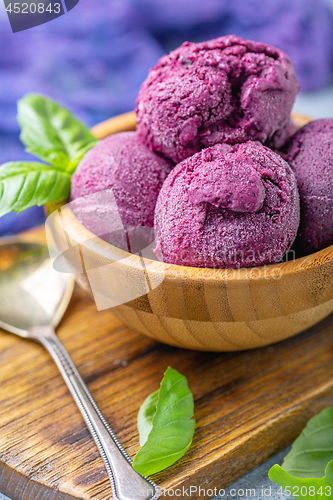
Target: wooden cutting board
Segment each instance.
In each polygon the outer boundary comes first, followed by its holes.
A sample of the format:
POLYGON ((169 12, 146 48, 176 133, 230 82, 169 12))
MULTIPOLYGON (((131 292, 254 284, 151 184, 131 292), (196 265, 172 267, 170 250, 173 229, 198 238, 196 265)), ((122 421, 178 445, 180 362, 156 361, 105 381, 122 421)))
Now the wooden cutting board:
MULTIPOLYGON (((127 328, 108 311, 97 312, 95 303, 77 287, 73 298, 58 331, 59 337, 71 355, 97 403, 130 455, 134 457, 139 447, 136 418, 139 407, 147 395, 158 388, 164 372, 169 365, 184 374, 194 395, 197 425, 192 446, 183 459, 153 478, 161 488, 168 488, 167 498, 190 498, 189 486, 202 488, 200 499, 211 497, 213 488, 223 488, 290 443, 300 432, 309 418, 324 408, 333 404, 333 316, 329 317, 307 332, 275 345, 251 351, 228 353, 211 353, 182 350, 157 343, 127 328), (185 487, 185 493, 180 496, 169 490, 185 487)), ((0 331, 0 490, 15 500, 67 500, 77 498, 87 500, 105 500, 111 497, 109 481, 101 459, 77 408, 54 364, 41 346, 0 331)), ((36 230, 23 237, 27 240, 43 239, 43 234, 36 230)), ((200 498, 197 492, 191 498, 200 498)))

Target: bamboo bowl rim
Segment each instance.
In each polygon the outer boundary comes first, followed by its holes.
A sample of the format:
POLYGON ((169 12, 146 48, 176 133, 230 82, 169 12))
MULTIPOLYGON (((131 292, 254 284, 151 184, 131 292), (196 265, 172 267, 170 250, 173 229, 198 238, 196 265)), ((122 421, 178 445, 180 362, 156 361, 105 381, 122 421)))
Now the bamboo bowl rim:
MULTIPOLYGON (((128 266, 142 270, 142 262, 152 272, 156 272, 172 279, 182 278, 188 280, 218 281, 222 280, 227 281, 257 280, 277 279, 278 276, 300 272, 323 265, 333 260, 333 245, 312 254, 290 261, 262 266, 236 269, 223 269, 190 267, 160 262, 129 253, 114 246, 95 235, 83 226, 76 217, 73 211, 69 210, 69 216, 71 220, 71 235, 75 240, 75 234, 81 242, 83 237, 89 241, 89 249, 106 258, 119 261, 125 259, 128 266)), ((135 111, 115 116, 91 128, 91 132, 99 140, 115 133, 135 130, 135 111)), ((292 117, 296 125, 301 126, 311 121, 310 118, 294 113, 292 117)))

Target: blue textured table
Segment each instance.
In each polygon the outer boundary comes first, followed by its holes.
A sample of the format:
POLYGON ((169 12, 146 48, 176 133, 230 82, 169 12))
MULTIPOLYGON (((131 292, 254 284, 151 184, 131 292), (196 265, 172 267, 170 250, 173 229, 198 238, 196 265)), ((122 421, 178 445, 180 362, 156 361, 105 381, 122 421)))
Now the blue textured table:
POLYGON ((268 472, 271 466, 275 464, 280 464, 281 466, 284 457, 289 451, 290 447, 289 447, 273 457, 249 473, 239 479, 227 488, 219 495, 212 500, 219 500, 223 498, 229 498, 237 500, 251 498, 251 500, 262 500, 266 499, 277 500, 282 500, 291 499, 292 497, 285 495, 281 487, 270 481, 268 477, 268 472))

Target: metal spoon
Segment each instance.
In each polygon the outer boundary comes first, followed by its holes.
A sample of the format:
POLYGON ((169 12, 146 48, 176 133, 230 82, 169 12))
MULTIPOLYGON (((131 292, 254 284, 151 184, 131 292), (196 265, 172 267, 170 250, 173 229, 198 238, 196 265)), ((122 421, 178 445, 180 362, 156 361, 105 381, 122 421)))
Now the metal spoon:
POLYGON ((22 337, 39 342, 47 349, 57 365, 87 425, 104 461, 110 479, 113 497, 119 500, 155 500, 159 495, 159 490, 153 482, 137 473, 132 467, 131 460, 106 421, 81 378, 71 358, 56 336, 54 330, 64 315, 73 292, 74 279, 72 275, 54 271, 47 247, 39 244, 19 242, 0 244, 0 327, 22 337))

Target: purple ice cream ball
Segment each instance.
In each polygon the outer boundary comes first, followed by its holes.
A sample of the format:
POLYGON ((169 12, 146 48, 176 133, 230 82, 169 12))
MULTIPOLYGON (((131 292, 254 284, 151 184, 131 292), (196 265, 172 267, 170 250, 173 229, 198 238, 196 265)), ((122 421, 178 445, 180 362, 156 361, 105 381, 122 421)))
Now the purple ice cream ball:
POLYGON ((333 175, 333 118, 315 120, 301 128, 291 139, 286 149, 287 153, 287 160, 295 174, 297 180, 300 197, 301 210, 300 225, 296 241, 297 247, 306 253, 317 251, 333 244, 333 185, 332 181, 333 175))
POLYGON ((71 207, 81 223, 94 234, 104 238, 125 249, 123 240, 125 236, 120 229, 120 224, 130 228, 132 232, 137 227, 153 228, 154 222, 154 210, 158 195, 163 183, 174 165, 164 158, 147 148, 141 141, 136 132, 124 132, 112 135, 101 141, 84 156, 72 177, 71 194, 71 207), (118 236, 113 233, 118 232, 118 236))
POLYGON ((296 236, 299 223, 299 197, 295 177, 289 165, 282 157, 260 143, 250 141, 241 144, 231 145, 221 144, 203 150, 177 165, 167 178, 160 192, 155 209, 156 253, 159 259, 168 263, 187 266, 215 268, 234 268, 258 266, 279 262, 291 246, 296 236))
POLYGON ((220 143, 232 144, 255 140, 277 148, 281 147, 289 136, 296 131, 291 126, 290 113, 299 87, 294 68, 289 58, 281 50, 265 44, 242 39, 234 35, 229 35, 206 42, 198 43, 186 42, 168 55, 163 56, 149 73, 147 78, 142 85, 137 100, 137 132, 144 142, 153 150, 161 153, 175 162, 179 162, 204 148, 220 143))

